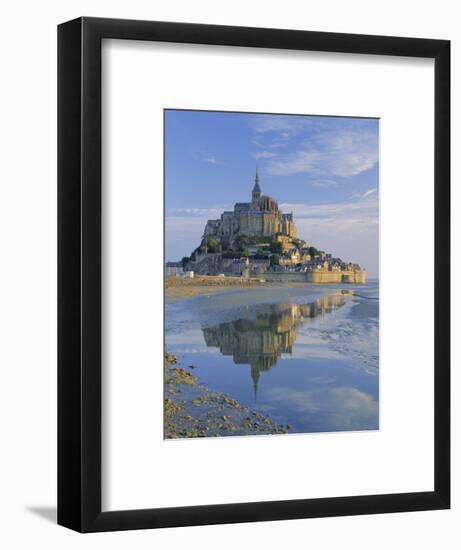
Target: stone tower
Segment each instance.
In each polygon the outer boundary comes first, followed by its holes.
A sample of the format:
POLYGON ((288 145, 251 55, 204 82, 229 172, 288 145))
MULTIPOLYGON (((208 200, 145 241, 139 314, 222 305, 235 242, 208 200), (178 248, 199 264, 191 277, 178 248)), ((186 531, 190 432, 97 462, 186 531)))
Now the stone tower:
POLYGON ((258 171, 256 168, 255 183, 255 184, 252 191, 252 202, 256 204, 259 200, 261 196, 261 189, 259 183, 259 176, 258 171))

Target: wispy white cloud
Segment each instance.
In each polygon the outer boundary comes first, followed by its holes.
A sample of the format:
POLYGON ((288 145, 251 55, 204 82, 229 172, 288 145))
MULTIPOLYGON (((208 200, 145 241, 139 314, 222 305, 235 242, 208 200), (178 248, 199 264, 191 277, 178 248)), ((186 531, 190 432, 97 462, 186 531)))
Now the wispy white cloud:
POLYGON ((290 139, 300 134, 303 130, 312 125, 312 119, 286 116, 259 115, 252 118, 250 122, 254 135, 252 140, 253 144, 265 150, 276 150, 286 148, 290 142, 290 139))
POLYGON ((219 217, 223 211, 232 209, 234 207, 230 205, 224 205, 211 208, 185 207, 172 209, 168 210, 167 220, 171 214, 176 215, 187 217, 199 217, 208 219, 214 217, 219 217))
POLYGON ((166 232, 172 234, 177 232, 180 238, 184 239, 185 235, 189 236, 189 231, 197 230, 202 233, 205 226, 204 223, 205 218, 198 217, 182 216, 166 216, 165 220, 166 232))
POLYGON ((256 115, 251 119, 250 123, 253 129, 257 134, 278 133, 285 138, 298 133, 305 129, 314 125, 316 121, 313 118, 293 116, 285 116, 281 115, 277 116, 271 115, 256 115))
POLYGON ((258 115, 252 118, 250 122, 254 133, 253 143, 261 149, 262 158, 268 159, 266 166, 266 175, 277 176, 289 176, 299 174, 307 174, 325 179, 336 177, 348 177, 355 176, 372 168, 378 161, 378 139, 376 127, 355 119, 339 119, 333 123, 331 118, 315 117, 258 115), (277 150, 278 155, 268 155, 273 149, 277 150))
POLYGON ((224 163, 223 162, 219 160, 212 156, 208 156, 210 157, 205 157, 203 160, 208 163, 216 165, 220 165, 224 163))
POLYGON ((252 156, 256 159, 268 159, 277 156, 277 153, 271 152, 272 151, 262 150, 264 151, 255 152, 252 156))
POLYGON ((290 141, 288 139, 282 136, 274 138, 274 136, 266 137, 268 136, 262 136, 259 134, 255 134, 252 139, 252 144, 263 149, 267 149, 276 150, 286 147, 290 141))
POLYGON ((166 261, 178 261, 182 256, 189 255, 200 243, 204 230, 207 217, 193 217, 185 215, 166 215, 165 220, 166 261))
POLYGON ((205 228, 206 222, 210 219, 218 219, 223 211, 232 208, 228 205, 209 208, 200 208, 188 207, 172 209, 168 210, 165 217, 165 234, 167 242, 167 260, 176 260, 186 254, 190 254, 200 242, 205 228))
POLYGON ((366 192, 362 194, 362 198, 365 198, 377 192, 377 188, 373 188, 366 191, 366 192))
POLYGON ((372 168, 378 161, 378 146, 376 133, 366 129, 362 130, 357 129, 332 132, 321 132, 303 143, 294 151, 269 162, 267 170, 270 175, 287 176, 302 173, 310 174, 316 176, 331 176, 346 177, 355 176, 372 168))
POLYGON ((378 429, 378 401, 371 395, 352 387, 346 386, 340 386, 335 388, 319 387, 314 390, 300 390, 289 388, 272 388, 267 391, 271 401, 284 403, 292 408, 299 414, 325 419, 328 419, 329 429, 336 430, 372 429, 378 429))
POLYGON ((314 180, 310 182, 309 181, 309 185, 314 187, 323 188, 333 187, 338 185, 338 182, 334 180, 328 179, 317 179, 319 180, 314 180))
POLYGON ((332 202, 288 203, 281 203, 280 206, 283 211, 293 212, 295 216, 296 220, 307 219, 321 221, 325 223, 339 223, 346 220, 350 223, 353 219, 374 225, 378 223, 378 205, 377 196, 372 193, 362 195, 362 200, 355 200, 332 202))
POLYGON ((341 258, 357 263, 367 269, 369 277, 374 277, 378 276, 379 256, 379 206, 377 193, 373 193, 364 198, 357 198, 346 201, 338 202, 304 203, 281 203, 280 207, 285 212, 293 212, 299 236, 304 239, 310 244, 341 258))

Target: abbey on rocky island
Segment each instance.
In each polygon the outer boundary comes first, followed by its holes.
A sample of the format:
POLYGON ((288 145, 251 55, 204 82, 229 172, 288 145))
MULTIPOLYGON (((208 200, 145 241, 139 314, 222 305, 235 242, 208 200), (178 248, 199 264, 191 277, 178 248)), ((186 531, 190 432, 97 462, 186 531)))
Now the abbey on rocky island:
POLYGON ((168 262, 166 268, 167 275, 180 274, 184 272, 202 275, 230 275, 242 277, 263 277, 267 280, 282 281, 304 281, 318 283, 366 283, 366 271, 358 265, 343 260, 309 245, 297 236, 297 230, 292 213, 283 213, 274 199, 262 193, 257 170, 250 203, 235 203, 233 211, 224 211, 219 219, 208 220, 199 245, 189 257, 185 257, 179 262, 168 262))

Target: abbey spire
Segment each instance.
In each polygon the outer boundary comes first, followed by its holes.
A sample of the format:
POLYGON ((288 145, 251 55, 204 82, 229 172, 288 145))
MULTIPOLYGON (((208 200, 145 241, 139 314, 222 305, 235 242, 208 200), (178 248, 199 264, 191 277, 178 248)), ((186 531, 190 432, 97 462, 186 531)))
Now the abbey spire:
POLYGON ((256 167, 255 183, 252 192, 252 198, 253 202, 257 201, 261 196, 261 188, 259 184, 259 177, 258 168, 256 167))

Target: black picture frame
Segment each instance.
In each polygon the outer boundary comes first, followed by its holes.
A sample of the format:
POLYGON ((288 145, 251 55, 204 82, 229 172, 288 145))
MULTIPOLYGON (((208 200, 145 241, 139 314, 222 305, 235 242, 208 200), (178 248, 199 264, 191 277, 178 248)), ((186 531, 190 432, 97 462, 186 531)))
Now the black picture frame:
POLYGON ((58 379, 58 524, 82 532, 89 532, 228 523, 444 509, 450 508, 450 119, 450 41, 441 40, 271 29, 81 17, 58 26, 58 379), (101 228, 101 43, 104 38, 314 51, 432 58, 435 62, 435 161, 434 182, 435 238, 434 256, 435 260, 434 447, 434 491, 423 492, 193 506, 169 508, 110 511, 101 510, 101 228))

